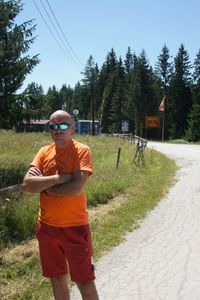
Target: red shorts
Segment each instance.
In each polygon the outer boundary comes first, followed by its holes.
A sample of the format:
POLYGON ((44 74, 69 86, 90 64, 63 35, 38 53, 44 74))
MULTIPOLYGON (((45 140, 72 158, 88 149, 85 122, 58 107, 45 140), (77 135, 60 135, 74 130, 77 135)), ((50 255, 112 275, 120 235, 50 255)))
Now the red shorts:
POLYGON ((36 234, 39 244, 40 256, 43 273, 44 277, 57 277, 66 274, 69 266, 69 269, 72 281, 79 283, 85 283, 95 279, 93 262, 92 259, 92 250, 90 230, 89 225, 85 225, 74 227, 58 227, 50 226, 42 222, 38 222, 37 227, 36 234))

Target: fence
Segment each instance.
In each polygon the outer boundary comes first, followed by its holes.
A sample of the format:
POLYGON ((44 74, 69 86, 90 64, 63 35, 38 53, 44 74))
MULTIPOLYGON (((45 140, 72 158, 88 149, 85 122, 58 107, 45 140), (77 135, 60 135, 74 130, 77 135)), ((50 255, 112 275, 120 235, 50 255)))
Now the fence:
MULTIPOLYGON (((132 143, 136 144, 136 146, 133 159, 136 165, 145 165, 144 152, 148 142, 147 140, 139 136, 131 134, 125 134, 117 133, 115 134, 102 134, 100 135, 110 136, 108 137, 123 138, 121 139, 126 140, 130 143, 132 143)), ((118 151, 117 163, 117 167, 118 167, 119 161, 119 153, 118 151)))
POLYGON ((0 203, 4 201, 9 201, 10 199, 9 200, 10 195, 14 194, 12 193, 17 193, 17 194, 22 192, 22 184, 19 184, 11 186, 1 189, 0 190, 0 203))

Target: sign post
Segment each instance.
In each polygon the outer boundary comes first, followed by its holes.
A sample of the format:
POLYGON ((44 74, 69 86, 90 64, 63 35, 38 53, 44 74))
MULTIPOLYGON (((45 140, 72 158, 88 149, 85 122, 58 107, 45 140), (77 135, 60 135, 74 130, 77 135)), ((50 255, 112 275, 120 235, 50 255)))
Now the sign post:
POLYGON ((165 101, 167 98, 167 97, 165 94, 161 102, 159 107, 159 111, 163 112, 162 119, 162 141, 164 141, 164 135, 165 121, 165 101))
POLYGON ((160 117, 156 116, 146 116, 145 132, 145 139, 146 137, 146 132, 148 128, 155 128, 159 129, 160 127, 160 117))
POLYGON ((129 131, 129 121, 127 120, 122 120, 122 124, 121 131, 124 133, 129 131))

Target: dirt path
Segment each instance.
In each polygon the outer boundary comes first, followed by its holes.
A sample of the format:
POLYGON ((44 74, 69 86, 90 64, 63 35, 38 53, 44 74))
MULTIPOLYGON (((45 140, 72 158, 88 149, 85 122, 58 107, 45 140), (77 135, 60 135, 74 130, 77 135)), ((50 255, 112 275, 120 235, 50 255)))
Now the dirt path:
MULTIPOLYGON (((148 147, 162 152, 174 159, 181 168, 177 173, 177 181, 166 196, 142 223, 139 229, 127 235, 126 240, 102 258, 98 263, 96 267, 96 272, 97 278, 96 282, 101 300, 200 300, 200 191, 200 146, 182 145, 173 145, 161 143, 148 143, 148 147)), ((81 299, 76 289, 73 289, 71 300, 77 300, 81 299)))

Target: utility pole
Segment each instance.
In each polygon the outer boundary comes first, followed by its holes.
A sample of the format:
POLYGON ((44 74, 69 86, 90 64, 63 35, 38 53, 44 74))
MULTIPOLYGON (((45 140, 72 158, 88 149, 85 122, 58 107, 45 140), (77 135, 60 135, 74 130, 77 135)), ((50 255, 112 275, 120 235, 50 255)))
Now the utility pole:
POLYGON ((165 114, 166 102, 165 104, 167 97, 167 88, 166 83, 165 81, 164 90, 164 99, 163 97, 164 105, 163 113, 162 124, 162 141, 164 141, 165 137, 165 114))
POLYGON ((162 141, 164 141, 164 137, 165 133, 164 135, 165 127, 165 112, 163 109, 162 122, 162 141))

